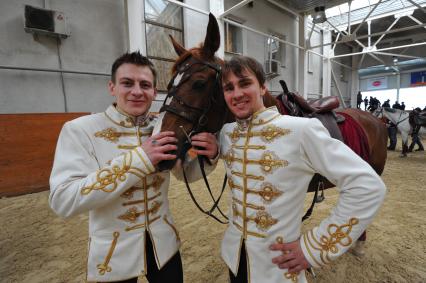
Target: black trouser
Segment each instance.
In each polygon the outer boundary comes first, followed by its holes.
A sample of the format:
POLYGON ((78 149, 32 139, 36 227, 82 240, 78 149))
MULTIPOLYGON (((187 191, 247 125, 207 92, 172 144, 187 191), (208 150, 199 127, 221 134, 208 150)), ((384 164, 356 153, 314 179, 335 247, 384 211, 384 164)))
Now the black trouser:
POLYGON ((388 134, 390 142, 388 149, 392 150, 396 150, 395 149, 397 142, 397 128, 393 126, 389 126, 391 127, 388 127, 388 134))
MULTIPOLYGON (((159 270, 157 266, 153 248, 152 242, 148 233, 146 233, 146 251, 147 269, 147 273, 146 277, 149 283, 165 283, 163 282, 172 283, 183 283, 183 273, 181 257, 179 251, 159 270)), ((116 283, 138 283, 138 278, 137 277, 122 281, 116 281, 116 283)))
POLYGON ((419 148, 417 149, 420 150, 424 150, 423 144, 422 144, 420 139, 418 135, 418 134, 413 133, 415 134, 412 135, 412 141, 410 145, 408 150, 411 151, 413 150, 415 145, 417 144, 419 148))
POLYGON ((246 254, 245 241, 243 241, 241 248, 241 253, 238 268, 237 276, 234 275, 231 270, 229 270, 230 282, 233 283, 247 283, 248 281, 247 274, 247 263, 246 254))

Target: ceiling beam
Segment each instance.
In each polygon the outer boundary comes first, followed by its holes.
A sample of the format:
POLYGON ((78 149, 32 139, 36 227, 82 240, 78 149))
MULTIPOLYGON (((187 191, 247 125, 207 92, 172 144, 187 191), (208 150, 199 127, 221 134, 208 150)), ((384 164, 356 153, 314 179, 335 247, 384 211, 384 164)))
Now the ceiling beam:
POLYGON ((375 5, 370 11, 367 15, 357 27, 353 32, 353 34, 356 34, 359 29, 362 25, 369 17, 372 13, 379 5, 382 1, 383 0, 379 0, 375 5))
POLYGON ((392 53, 377 51, 374 52, 374 53, 387 56, 394 56, 403 58, 416 59, 420 59, 424 57, 422 57, 409 55, 405 55, 396 53, 392 53))
MULTIPOLYGON (((387 28, 386 32, 390 31, 394 25, 398 22, 400 18, 398 16, 391 25, 387 28)), ((384 38, 386 34, 382 34, 377 40, 374 44, 373 46, 377 46, 377 45, 383 38, 383 36, 384 38)), ((371 33, 369 38, 370 39, 371 37, 371 33)))
POLYGON ((408 2, 412 3, 414 5, 424 12, 426 15, 426 10, 418 4, 415 2, 411 0, 408 0, 408 2))
MULTIPOLYGON (((411 15, 408 16, 408 17, 418 24, 424 24, 422 22, 413 16, 411 15)), ((426 27, 424 27, 425 28, 426 30, 426 27)))
MULTIPOLYGON (((404 14, 417 9, 417 8, 421 8, 422 10, 426 10, 419 5, 416 7, 417 6, 412 6, 401 10, 388 12, 373 16, 367 19, 371 21, 386 17, 390 16, 394 16, 396 14, 404 14)), ((346 29, 346 25, 338 25, 337 27, 339 30, 346 29)), ((363 20, 355 20, 357 21, 352 21, 351 24, 354 25, 359 23, 363 20)), ((422 5, 425 5, 426 7, 426 3, 422 5)))
POLYGON ((373 53, 379 51, 384 51, 398 49, 409 47, 419 46, 426 45, 426 41, 424 42, 422 42, 405 45, 391 47, 374 50, 370 50, 359 52, 344 54, 339 55, 331 56, 331 58, 338 58, 352 56, 361 54, 366 53, 373 53))
MULTIPOLYGON (((354 37, 351 41, 377 36, 385 34, 389 34, 398 32, 410 30, 419 28, 424 27, 426 26, 426 23, 425 23, 423 24, 422 24, 406 27, 401 28, 382 32, 373 33, 369 35, 358 36, 354 37)), ((311 49, 329 45, 331 45, 334 43, 325 43, 327 44, 323 44, 310 47, 311 49)), ((346 40, 342 40, 337 42, 335 43, 338 44, 349 42, 346 40)), ((337 32, 341 32, 336 28, 335 28, 337 32)))

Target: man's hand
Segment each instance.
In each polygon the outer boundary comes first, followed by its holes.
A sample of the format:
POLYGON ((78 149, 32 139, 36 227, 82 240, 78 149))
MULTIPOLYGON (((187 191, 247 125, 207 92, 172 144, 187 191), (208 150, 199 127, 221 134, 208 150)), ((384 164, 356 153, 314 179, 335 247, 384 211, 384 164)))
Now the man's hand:
POLYGON ((167 153, 167 152, 178 149, 175 144, 177 140, 173 131, 168 131, 164 132, 161 132, 157 134, 152 136, 143 142, 141 146, 149 158, 151 162, 155 167, 160 161, 167 160, 172 160, 176 158, 176 155, 167 153))
POLYGON ((278 251, 282 251, 283 254, 272 259, 272 262, 277 265, 281 269, 288 269, 288 273, 296 273, 309 268, 311 266, 305 257, 300 246, 300 240, 296 240, 296 241, 288 243, 279 243, 270 245, 270 250, 278 251))
POLYGON ((191 137, 191 145, 192 143, 194 153, 198 154, 199 155, 204 155, 210 159, 213 159, 217 156, 218 152, 218 147, 216 138, 213 134, 205 132, 203 132, 195 135, 191 137))

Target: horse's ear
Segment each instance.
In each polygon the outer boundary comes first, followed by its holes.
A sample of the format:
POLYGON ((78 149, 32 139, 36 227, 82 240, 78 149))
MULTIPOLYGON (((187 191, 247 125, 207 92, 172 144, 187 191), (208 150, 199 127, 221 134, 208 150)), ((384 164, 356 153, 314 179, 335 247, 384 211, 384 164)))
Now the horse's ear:
POLYGON ((217 50, 219 49, 220 45, 220 32, 219 27, 217 21, 215 17, 211 12, 209 15, 209 21, 206 34, 205 40, 203 46, 203 51, 202 49, 203 55, 204 55, 208 58, 212 58, 217 50))
POLYGON ((180 56, 188 51, 182 46, 170 35, 169 36, 172 42, 172 44, 176 53, 180 56))

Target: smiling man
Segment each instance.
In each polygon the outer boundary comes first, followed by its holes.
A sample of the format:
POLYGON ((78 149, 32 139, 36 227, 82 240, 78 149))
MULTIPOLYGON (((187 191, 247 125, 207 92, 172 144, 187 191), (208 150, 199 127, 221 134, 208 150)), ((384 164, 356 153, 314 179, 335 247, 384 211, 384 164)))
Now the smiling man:
POLYGON ((251 57, 237 56, 225 63, 222 76, 225 101, 237 121, 223 126, 220 135, 220 153, 224 161, 231 191, 231 209, 229 223, 222 242, 222 256, 229 269, 231 283, 298 282, 306 282, 305 270, 312 266, 317 267, 327 264, 341 255, 354 243, 372 220, 384 199, 386 189, 380 178, 371 167, 343 143, 331 137, 319 120, 280 115, 276 107, 265 108, 262 96, 266 93, 265 76, 261 65, 251 57), (340 192, 339 202, 330 215, 317 226, 301 235, 301 227, 304 201, 310 181, 315 173, 319 173, 336 184, 340 192))
MULTIPOLYGON (((149 282, 183 282, 183 276, 181 258, 179 253, 180 239, 172 219, 167 198, 169 185, 170 173, 157 171, 155 166, 161 161, 175 159, 176 155, 168 153, 176 149, 174 132, 163 132, 151 136, 156 120, 147 113, 156 95, 156 72, 151 62, 138 52, 124 54, 115 61, 112 67, 111 80, 108 85, 110 93, 117 100, 105 112, 81 117, 65 124, 59 136, 50 182, 51 191, 49 201, 51 207, 59 216, 68 217, 89 211, 89 251, 87 263, 87 280, 93 282, 137 282, 139 275, 146 275, 149 282)), ((194 145, 201 146, 196 153, 205 155, 211 159, 217 154, 216 138, 212 135, 207 133, 201 133, 194 138, 194 145)))

